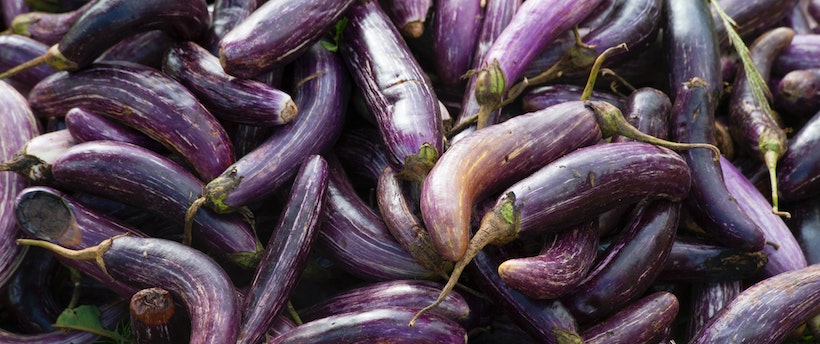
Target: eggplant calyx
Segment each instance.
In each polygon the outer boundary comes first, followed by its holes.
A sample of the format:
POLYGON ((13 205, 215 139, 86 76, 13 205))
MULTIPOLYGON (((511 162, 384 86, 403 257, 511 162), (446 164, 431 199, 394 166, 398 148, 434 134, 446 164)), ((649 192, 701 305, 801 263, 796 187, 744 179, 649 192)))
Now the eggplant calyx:
POLYGON ((50 47, 45 55, 45 62, 50 66, 58 70, 65 71, 69 71, 76 70, 80 67, 77 63, 65 57, 59 49, 59 44, 56 44, 50 47))
POLYGON ((404 167, 401 172, 399 172, 397 176, 401 179, 421 184, 438 159, 440 155, 438 151, 432 144, 425 142, 419 149, 419 153, 405 156, 404 167))
POLYGON ((235 264, 240 267, 246 270, 251 271, 255 269, 260 261, 264 252, 264 248, 262 244, 257 239, 256 245, 256 249, 253 251, 245 251, 233 253, 228 255, 228 259, 235 264))
POLYGON ((10 33, 11 33, 23 36, 30 37, 31 35, 29 28, 32 24, 39 22, 41 20, 40 15, 43 13, 33 12, 28 12, 15 16, 10 25, 10 33))
POLYGON ((284 108, 280 111, 279 115, 284 125, 290 122, 295 118, 298 113, 298 108, 293 100, 288 100, 285 104, 284 108))
POLYGON ((220 214, 230 213, 236 211, 237 209, 225 203, 225 200, 231 193, 241 182, 243 177, 237 176, 237 172, 233 167, 229 171, 211 181, 204 187, 203 196, 206 200, 205 204, 214 211, 220 214))
POLYGON ((567 329, 557 327, 552 329, 552 333, 556 340, 558 344, 582 344, 583 340, 577 332, 567 329))
POLYGON ((31 182, 39 181, 40 184, 43 181, 49 181, 53 180, 50 169, 50 165, 36 156, 23 153, 15 153, 11 159, 0 164, 0 171, 9 171, 17 173, 23 176, 31 182))
POLYGON ((495 110, 503 106, 502 101, 507 90, 507 80, 504 72, 501 68, 498 60, 494 59, 488 65, 477 72, 475 82, 475 90, 474 95, 479 106, 477 117, 476 129, 480 129, 489 125, 490 114, 495 110))

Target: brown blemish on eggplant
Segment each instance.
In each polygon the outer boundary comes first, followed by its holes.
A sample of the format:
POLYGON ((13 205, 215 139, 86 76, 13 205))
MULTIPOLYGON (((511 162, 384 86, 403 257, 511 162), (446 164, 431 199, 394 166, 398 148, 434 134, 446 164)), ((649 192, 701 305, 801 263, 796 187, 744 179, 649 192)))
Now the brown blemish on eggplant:
POLYGON ((20 205, 16 206, 16 214, 19 224, 38 237, 48 238, 47 240, 54 241, 65 246, 71 246, 80 244, 82 240, 82 233, 79 229, 76 219, 66 203, 61 198, 41 192, 36 192, 25 197, 20 201, 20 205))

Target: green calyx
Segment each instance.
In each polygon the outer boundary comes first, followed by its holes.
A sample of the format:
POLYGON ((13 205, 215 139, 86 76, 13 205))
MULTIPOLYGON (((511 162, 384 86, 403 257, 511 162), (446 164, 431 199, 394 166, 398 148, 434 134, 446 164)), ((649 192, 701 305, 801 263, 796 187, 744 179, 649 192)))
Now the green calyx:
POLYGON ((80 67, 77 63, 65 57, 59 49, 59 44, 56 44, 49 48, 45 56, 45 60, 46 64, 47 64, 55 69, 63 71, 71 71, 76 70, 80 67))
POLYGON ((264 252, 264 248, 262 244, 257 240, 256 250, 252 251, 247 251, 239 252, 228 255, 229 260, 238 266, 248 271, 252 271, 256 268, 260 261, 264 252))
POLYGON ((479 71, 476 77, 475 90, 474 94, 479 105, 488 107, 492 109, 496 108, 501 102, 506 91, 506 78, 497 60, 493 60, 488 66, 479 71))

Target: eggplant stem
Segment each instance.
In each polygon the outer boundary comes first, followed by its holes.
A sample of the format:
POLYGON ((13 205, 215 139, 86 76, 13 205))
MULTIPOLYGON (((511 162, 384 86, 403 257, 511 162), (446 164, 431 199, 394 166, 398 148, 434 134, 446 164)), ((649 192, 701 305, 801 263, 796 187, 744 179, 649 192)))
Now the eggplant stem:
POLYGON ((97 256, 98 252, 97 253, 98 246, 89 247, 81 250, 75 250, 66 248, 44 240, 34 239, 17 239, 16 242, 18 245, 22 245, 38 247, 46 249, 63 257, 78 261, 95 260, 97 256))
MULTIPOLYGON (((602 68, 601 71, 601 75, 609 75, 614 77, 619 82, 627 87, 630 91, 630 93, 635 91, 636 89, 635 87, 622 77, 616 73, 616 72, 609 68, 602 68)), ((612 88, 614 92, 619 93, 616 91, 616 87, 611 85, 611 90, 612 88)), ((613 81, 613 85, 614 85, 615 81, 613 81)))
POLYGON ((478 120, 478 115, 474 114, 452 127, 445 135, 448 140, 453 138, 457 134, 474 124, 478 120))
POLYGON ((207 199, 203 196, 193 201, 186 211, 184 221, 184 227, 182 243, 187 246, 190 246, 192 241, 192 228, 195 216, 199 209, 206 203, 207 199))
POLYGON ((286 308, 290 316, 294 322, 297 326, 303 324, 303 322, 301 318, 290 300, 286 304, 286 308))
POLYGON ((13 34, 13 30, 10 28, 7 29, 2 31, 0 31, 0 35, 8 35, 13 34))
POLYGON ((47 61, 47 54, 44 54, 11 68, 0 74, 0 80, 9 78, 27 70, 33 68, 37 67, 41 65, 45 65, 47 61))
POLYGON ((581 101, 586 101, 591 98, 594 87, 595 82, 597 81, 597 77, 603 63, 608 56, 622 49, 628 50, 627 46, 624 42, 616 46, 611 47, 602 52, 595 60, 591 68, 589 77, 586 84, 581 97, 581 101))
POLYGON ((764 154, 764 161, 768 171, 769 172, 771 192, 772 204, 772 213, 776 215, 786 217, 784 218, 790 219, 792 215, 788 212, 779 210, 778 186, 777 185, 776 168, 777 162, 780 154, 777 152, 771 150, 767 150, 764 154))

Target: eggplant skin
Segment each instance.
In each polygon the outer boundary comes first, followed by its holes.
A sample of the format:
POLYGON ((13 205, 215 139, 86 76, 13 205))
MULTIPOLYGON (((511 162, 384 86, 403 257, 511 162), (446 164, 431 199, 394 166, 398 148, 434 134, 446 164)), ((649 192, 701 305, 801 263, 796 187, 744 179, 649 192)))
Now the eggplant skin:
POLYGON ((401 343, 427 343, 434 344, 467 343, 467 332, 460 326, 451 320, 435 313, 424 313, 413 326, 406 325, 419 309, 402 307, 386 307, 358 312, 344 313, 308 322, 294 328, 269 341, 268 344, 296 343, 332 344, 341 343, 374 343, 378 342, 401 343))
POLYGON ((586 344, 615 344, 656 343, 663 338, 677 315, 680 307, 679 301, 675 295, 669 292, 659 291, 648 295, 625 307, 620 311, 612 316, 588 328, 580 334, 586 344))

